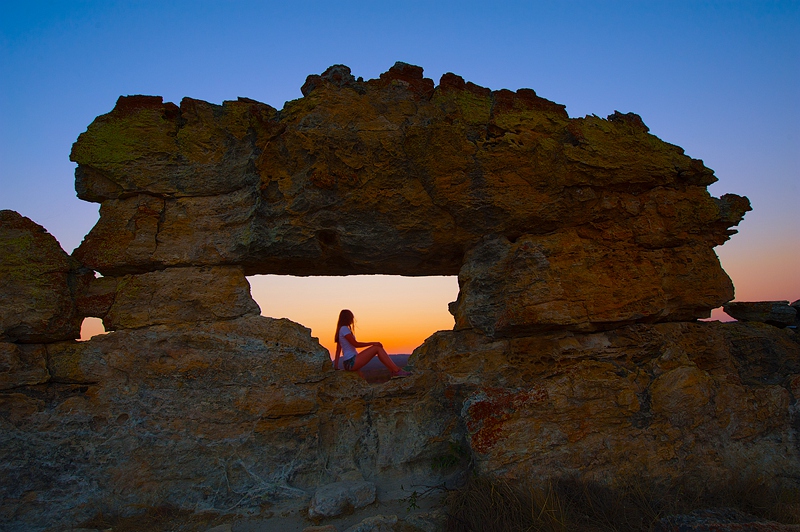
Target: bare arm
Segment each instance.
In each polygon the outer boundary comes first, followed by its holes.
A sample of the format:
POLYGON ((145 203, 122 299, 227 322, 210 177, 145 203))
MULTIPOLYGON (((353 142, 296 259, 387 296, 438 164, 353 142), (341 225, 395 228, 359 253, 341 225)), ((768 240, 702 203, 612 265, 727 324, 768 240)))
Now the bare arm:
POLYGON ((374 345, 383 347, 380 342, 358 342, 352 333, 345 335, 345 337, 348 341, 354 347, 369 347, 374 345))

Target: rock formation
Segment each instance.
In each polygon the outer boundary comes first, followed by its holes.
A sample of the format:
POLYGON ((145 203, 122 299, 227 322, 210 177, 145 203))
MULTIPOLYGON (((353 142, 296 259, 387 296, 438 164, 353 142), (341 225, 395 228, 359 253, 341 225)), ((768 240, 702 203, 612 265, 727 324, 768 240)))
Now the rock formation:
MULTIPOLYGON (((749 206, 747 199, 732 195, 712 199, 705 188, 717 179, 701 162, 653 136, 638 116, 628 114, 570 119, 562 106, 541 98, 530 89, 490 91, 447 73, 436 88, 419 67, 398 64, 377 80, 356 81, 346 67, 337 66, 305 82, 304 98, 287 103, 283 111, 246 99, 216 105, 186 98, 177 106, 152 96, 121 97, 113 111, 96 119, 74 145, 71 158, 78 163, 76 186, 80 198, 101 203, 101 219, 74 254, 81 262, 109 277, 171 268, 240 264, 247 274, 342 275, 365 273, 412 275, 462 275, 462 302, 486 299, 485 283, 473 268, 479 264, 505 277, 507 266, 473 258, 488 236, 508 247, 506 260, 519 267, 525 288, 488 287, 496 293, 515 293, 515 323, 493 329, 539 327, 542 323, 588 329, 625 321, 673 321, 702 317, 733 297, 733 288, 711 248, 724 242, 749 206), (520 261, 512 260, 516 253, 531 254, 520 261)), ((458 305, 458 326, 483 313, 485 305, 458 305)))
POLYGON ((795 305, 790 305, 788 300, 783 301, 738 302, 729 302, 723 306, 724 311, 733 318, 740 321, 754 321, 771 324, 779 327, 783 327, 795 324, 798 312, 795 305))
POLYGON ((3 211, 0 241, 3 296, 13 303, 0 315, 0 472, 0 519, 12 531, 76 525, 96 514, 130 514, 155 504, 263 516, 290 509, 308 512, 312 495, 322 486, 375 486, 378 500, 405 496, 401 486, 455 484, 470 470, 510 478, 576 475, 613 483, 629 474, 671 478, 678 474, 721 484, 740 474, 768 471, 782 480, 800 475, 796 430, 800 372, 800 345, 796 331, 757 323, 696 323, 733 296, 733 287, 714 254, 749 208, 748 200, 734 195, 712 198, 705 188, 716 179, 701 162, 653 136, 634 113, 570 119, 562 106, 539 97, 530 89, 490 91, 447 73, 436 86, 418 67, 399 63, 378 79, 363 82, 340 64, 306 80, 302 98, 277 109, 248 99, 216 105, 186 98, 177 106, 149 96, 121 97, 111 112, 96 119, 73 147, 78 195, 100 204, 100 219, 71 258, 40 227, 14 213, 3 211), (256 273, 319 275, 357 274, 459 275, 460 295, 452 305, 455 330, 433 334, 411 357, 415 376, 376 387, 330 367, 328 354, 301 324, 261 317, 244 276, 256 273), (73 341, 82 316, 101 317, 110 333, 83 343, 73 341))
POLYGON ((0 215, 0 293, 4 297, 0 306, 0 342, 40 343, 79 338, 82 318, 76 311, 76 295, 81 293, 94 274, 62 250, 55 238, 39 225, 13 211, 1 210, 0 215))

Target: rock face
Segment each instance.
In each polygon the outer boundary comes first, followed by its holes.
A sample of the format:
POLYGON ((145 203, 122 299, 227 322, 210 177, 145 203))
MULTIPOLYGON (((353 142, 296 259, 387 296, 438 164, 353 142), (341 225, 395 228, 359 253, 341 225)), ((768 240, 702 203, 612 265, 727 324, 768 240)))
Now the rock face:
POLYGON ((724 305, 723 309, 730 316, 740 321, 754 321, 771 324, 779 327, 783 327, 794 324, 797 319, 797 311, 795 307, 790 305, 788 300, 781 301, 741 302, 731 302, 724 305))
POLYGON ((112 305, 103 316, 106 330, 113 330, 163 324, 174 324, 200 322, 210 322, 235 318, 246 315, 259 315, 260 309, 250 296, 249 285, 240 267, 221 267, 208 267, 168 268, 164 270, 138 275, 128 275, 118 279, 112 305))
POLYGON ((359 508, 372 504, 376 497, 376 487, 374 483, 363 481, 343 481, 323 486, 317 489, 311 500, 308 514, 311 519, 338 516, 348 509, 359 508))
MULTIPOLYGON (((384 496, 400 490, 400 483, 442 482, 458 472, 455 468, 431 470, 431 462, 447 449, 447 442, 459 436, 452 416, 441 417, 438 396, 425 394, 435 375, 420 377, 428 386, 419 389, 411 382, 393 382, 391 386, 372 387, 354 374, 333 373, 328 354, 304 327, 286 320, 247 316, 225 321, 150 326, 116 331, 85 342, 59 342, 18 350, 15 387, 0 391, 0 475, 7 480, 0 485, 0 522, 13 524, 7 530, 40 530, 58 523, 76 525, 96 514, 132 514, 146 507, 169 505, 197 510, 234 511, 251 515, 309 506, 310 495, 319 486, 346 479, 378 478, 384 496)), ((351 504, 362 504, 365 495, 357 490, 351 504)))
MULTIPOLYGON (((529 309, 505 327, 527 327, 543 319, 546 324, 590 326, 598 322, 683 320, 703 316, 733 297, 732 287, 710 248, 725 241, 750 205, 746 199, 731 195, 712 199, 705 187, 717 179, 701 162, 653 136, 636 114, 570 119, 562 106, 541 98, 530 89, 489 91, 447 73, 437 87, 416 67, 399 63, 376 80, 356 81, 345 66, 337 66, 307 80, 303 99, 287 103, 282 112, 245 98, 219 106, 185 98, 178 107, 153 96, 122 97, 113 111, 96 119, 74 145, 71 158, 78 163, 76 186, 80 198, 101 203, 101 219, 76 252, 76 258, 105 275, 123 275, 167 268, 240 264, 247 274, 341 275, 371 273, 410 275, 454 275, 470 265, 487 235, 511 245, 537 248, 554 264, 538 268, 542 283, 569 273, 569 264, 556 265, 553 255, 580 255, 580 272, 562 279, 567 292, 593 275, 602 279, 577 300, 600 298, 596 305, 558 304, 559 296, 517 289, 518 306, 529 309)), ((457 319, 460 323, 483 311, 468 306, 472 299, 505 293, 509 285, 484 286, 476 293, 468 270, 457 319)))
MULTIPOLYGON (((255 515, 292 510, 324 519, 323 501, 356 505, 368 499, 409 497, 403 486, 455 486, 472 472, 509 478, 577 475, 613 484, 627 476, 674 477, 677 473, 713 486, 745 473, 770 472, 783 480, 800 477, 800 455, 796 433, 800 387, 800 343, 796 331, 757 323, 696 323, 734 295, 714 253, 750 207, 746 197, 711 198, 705 187, 716 179, 703 163, 649 134, 639 116, 628 114, 570 119, 562 106, 539 97, 530 89, 490 91, 447 73, 436 87, 417 67, 399 63, 376 80, 358 81, 341 64, 305 80, 302 98, 280 110, 246 99, 215 105, 185 98, 179 106, 148 96, 121 97, 113 111, 96 119, 73 147, 78 195, 101 204, 99 222, 70 259, 41 227, 11 211, 0 212, 0 294, 0 476, 0 523, 14 531, 76 527, 94 515, 134 514, 154 505, 255 515), (337 275, 360 273, 459 275, 460 295, 451 306, 456 328, 435 334, 413 353, 414 376, 373 387, 352 373, 331 370, 329 355, 301 324, 259 316, 245 274, 337 275), (110 333, 85 342, 73 342, 83 316, 101 317, 110 333), (321 486, 347 487, 326 498, 321 486)), ((363 527, 394 526, 386 516, 363 527)))
POLYGON ((558 474, 588 475, 602 481, 638 476, 672 478, 677 470, 703 479, 711 485, 726 482, 737 474, 800 471, 800 460, 793 425, 796 421, 796 400, 800 378, 800 339, 796 333, 766 325, 710 322, 623 326, 612 331, 593 333, 554 332, 497 340, 472 331, 436 333, 413 354, 415 370, 429 371, 441 376, 444 395, 460 406, 468 444, 480 471, 512 478, 546 478, 558 474))
POLYGON ((95 276, 64 252, 54 237, 39 225, 13 211, 1 210, 0 215, 0 292, 2 299, 0 306, 0 342, 40 343, 79 338, 82 318, 76 311, 76 294, 95 276))
POLYGON ((570 230, 557 232, 543 237, 520 237, 513 243, 504 237, 488 237, 468 254, 459 276, 460 295, 453 308, 457 328, 475 328, 489 336, 506 336, 544 329, 567 328, 577 330, 618 327, 621 323, 690 320, 725 302, 733 296, 733 285, 719 266, 718 258, 710 248, 644 249, 623 241, 597 244, 589 235, 570 230), (689 292, 688 286, 698 287, 689 292))

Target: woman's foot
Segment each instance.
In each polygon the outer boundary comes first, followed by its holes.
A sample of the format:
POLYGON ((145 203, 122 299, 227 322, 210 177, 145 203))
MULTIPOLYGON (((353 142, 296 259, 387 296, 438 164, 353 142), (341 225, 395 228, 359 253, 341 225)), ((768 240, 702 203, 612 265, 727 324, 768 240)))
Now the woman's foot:
POLYGON ((397 370, 399 371, 393 372, 392 373, 392 378, 402 378, 407 377, 411 375, 411 373, 401 369, 397 370))

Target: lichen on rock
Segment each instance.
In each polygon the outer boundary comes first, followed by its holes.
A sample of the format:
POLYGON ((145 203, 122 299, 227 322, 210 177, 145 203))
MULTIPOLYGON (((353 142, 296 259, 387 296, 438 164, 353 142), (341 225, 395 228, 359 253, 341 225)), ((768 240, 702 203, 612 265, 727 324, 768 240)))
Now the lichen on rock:
MULTIPOLYGON (((510 479, 571 475, 613 484, 636 474, 668 479, 679 473, 706 483, 725 483, 741 472, 769 472, 786 479, 800 476, 796 429, 800 376, 800 341, 795 330, 758 323, 696 323, 735 294, 712 248, 725 243, 750 207, 748 199, 731 194, 713 199, 706 188, 717 179, 703 163, 651 134, 641 117, 632 113, 570 118, 563 107, 528 90, 489 90, 448 72, 437 85, 417 66, 398 63, 377 79, 363 81, 342 64, 307 78, 300 98, 280 109, 244 98, 218 105, 188 98, 175 105, 153 96, 122 96, 112 111, 97 118, 73 146, 78 197, 100 203, 100 220, 70 258, 41 227, 11 211, 0 211, 0 474, 0 519, 18 530, 76 526, 96 512, 127 516, 158 505, 252 515, 306 510, 319 486, 366 486, 366 499, 407 497, 404 486, 456 486, 474 472, 510 479), (452 305, 455 330, 437 332, 412 354, 413 376, 373 387, 349 372, 334 372, 326 349, 300 324, 259 316, 245 274, 309 275, 459 275, 460 296, 452 305), (101 317, 110 334, 75 342, 83 316, 101 317)), ((378 516, 362 526, 394 526, 395 516, 378 516)))

